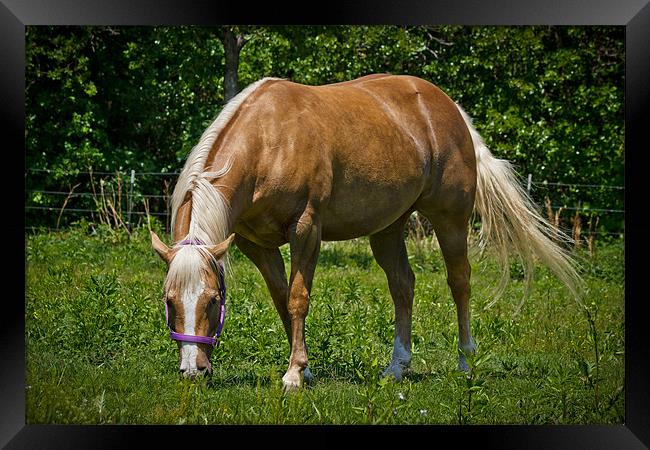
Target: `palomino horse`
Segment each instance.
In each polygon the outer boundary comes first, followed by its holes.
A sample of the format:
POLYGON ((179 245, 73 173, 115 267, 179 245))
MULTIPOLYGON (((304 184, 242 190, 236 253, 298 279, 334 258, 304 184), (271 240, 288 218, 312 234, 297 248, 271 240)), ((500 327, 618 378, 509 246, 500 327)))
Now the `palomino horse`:
POLYGON ((216 307, 225 295, 222 260, 232 242, 259 268, 287 333, 290 349, 289 367, 282 380, 286 389, 300 388, 305 377, 310 377, 304 331, 314 273, 322 240, 347 240, 366 235, 378 264, 385 272, 395 309, 395 332, 392 359, 385 373, 400 379, 411 358, 411 333, 414 275, 409 265, 404 239, 404 226, 413 210, 427 217, 434 229, 447 267, 447 281, 457 308, 460 369, 468 369, 464 355, 476 351, 470 328, 470 266, 467 255, 469 221, 474 210, 481 215, 481 239, 494 245, 503 265, 503 284, 508 280, 508 255, 513 252, 521 258, 529 272, 538 257, 576 294, 579 278, 571 258, 555 240, 567 238, 544 221, 520 186, 509 163, 493 157, 463 110, 435 85, 416 77, 376 74, 345 82, 321 86, 307 86, 276 78, 266 78, 254 83, 230 101, 206 131, 187 159, 171 199, 173 246, 169 248, 152 232, 152 247, 169 266, 164 289, 171 337, 179 341, 181 373, 190 377, 210 369, 210 354, 223 321, 223 308, 216 307), (288 282, 279 246, 290 244, 291 271, 288 282))

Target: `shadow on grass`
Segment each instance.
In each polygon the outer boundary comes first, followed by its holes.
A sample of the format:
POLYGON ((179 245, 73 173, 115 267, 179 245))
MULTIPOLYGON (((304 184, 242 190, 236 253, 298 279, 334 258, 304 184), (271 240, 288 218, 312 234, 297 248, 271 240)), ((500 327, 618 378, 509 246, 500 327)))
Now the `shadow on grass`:
MULTIPOLYGON (((324 374, 320 375, 315 372, 313 381, 309 384, 313 386, 322 383, 324 384, 330 382, 346 383, 359 386, 367 384, 368 382, 361 379, 355 374, 342 374, 332 375, 324 374)), ((401 382, 408 381, 413 383, 430 382, 433 380, 439 379, 442 375, 444 371, 441 370, 440 373, 430 372, 416 372, 408 370, 403 373, 401 382)))
MULTIPOLYGON (((235 386, 262 387, 269 387, 275 382, 281 379, 282 374, 279 374, 277 378, 266 375, 261 375, 252 372, 248 373, 241 373, 234 375, 223 375, 225 376, 214 375, 206 380, 206 386, 210 388, 231 387, 235 386)), ((337 370, 336 373, 328 372, 324 372, 317 369, 313 371, 313 378, 311 382, 305 382, 306 387, 312 387, 329 383, 345 383, 360 386, 368 383, 363 380, 352 370, 337 370)), ((429 382, 444 376, 444 370, 434 372, 415 372, 411 370, 404 371, 402 381, 409 381, 414 383, 429 382)))
POLYGON ((257 386, 266 387, 271 385, 272 380, 270 375, 263 375, 253 372, 245 372, 247 373, 227 374, 214 374, 206 379, 206 386, 210 388, 219 388, 239 386, 253 387, 257 386))
POLYGON ((407 380, 416 383, 430 381, 439 378, 444 371, 442 369, 438 372, 417 372, 410 370, 405 371, 403 374, 403 380, 407 380))
POLYGON ((346 267, 355 266, 364 269, 369 269, 373 261, 373 256, 362 249, 344 249, 337 247, 322 247, 319 254, 318 263, 319 265, 327 267, 346 267))
MULTIPOLYGON (((226 389, 238 387, 253 389, 257 387, 268 388, 281 383, 281 379, 284 373, 284 368, 270 367, 266 372, 240 370, 230 372, 226 370, 220 371, 211 375, 200 376, 193 380, 183 378, 177 374, 177 378, 188 384, 201 384, 210 389, 226 389)), ((358 376, 354 367, 345 363, 334 367, 323 368, 316 366, 311 367, 313 378, 311 382, 305 382, 306 387, 326 386, 331 383, 342 383, 354 386, 362 386, 369 383, 358 376)), ((402 382, 407 381, 413 383, 430 382, 445 378, 447 372, 444 366, 440 368, 425 372, 408 369, 403 372, 402 382)), ((374 375, 381 376, 382 369, 374 375)))

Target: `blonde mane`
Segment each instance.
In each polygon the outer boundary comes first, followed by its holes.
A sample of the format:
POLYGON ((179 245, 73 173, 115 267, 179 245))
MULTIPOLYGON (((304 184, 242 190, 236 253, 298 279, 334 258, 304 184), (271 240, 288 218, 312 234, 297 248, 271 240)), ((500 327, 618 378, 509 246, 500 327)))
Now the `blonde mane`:
MULTIPOLYGON (((226 239, 228 233, 229 207, 221 192, 210 182, 227 174, 233 164, 231 158, 225 161, 222 168, 216 171, 205 172, 206 162, 211 150, 219 135, 233 117, 243 102, 256 90, 266 82, 278 78, 263 78, 247 87, 227 103, 212 124, 205 130, 196 146, 192 149, 180 174, 171 198, 171 229, 174 230, 178 211, 189 192, 192 200, 192 206, 188 234, 178 240, 202 241, 205 245, 184 245, 179 248, 169 267, 165 283, 167 289, 173 287, 182 289, 188 286, 195 286, 200 283, 204 272, 211 263, 216 263, 205 246, 217 244, 226 239)), ((224 258, 224 263, 227 267, 227 258, 224 258)))
POLYGON ((213 260, 212 256, 208 251, 205 246, 188 245, 179 247, 169 268, 165 281, 165 289, 169 290, 174 288, 182 290, 190 286, 196 286, 200 284, 205 271, 210 264, 205 262, 213 260))
POLYGON ((196 146, 192 149, 180 174, 171 198, 171 230, 175 227, 177 213, 189 192, 192 199, 191 217, 188 234, 183 239, 199 239, 206 244, 216 244, 221 242, 227 237, 229 208, 221 192, 211 184, 211 181, 224 176, 230 170, 232 163, 231 159, 226 160, 222 168, 212 172, 204 172, 208 156, 219 135, 233 117, 241 105, 255 90, 268 81, 279 79, 267 77, 251 84, 229 101, 211 125, 205 130, 196 146))

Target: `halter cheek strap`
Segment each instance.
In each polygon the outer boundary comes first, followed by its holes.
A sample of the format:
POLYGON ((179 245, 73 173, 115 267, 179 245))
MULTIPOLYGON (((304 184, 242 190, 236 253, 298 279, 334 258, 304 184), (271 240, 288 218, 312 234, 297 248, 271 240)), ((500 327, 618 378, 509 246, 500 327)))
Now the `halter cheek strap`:
MULTIPOLYGON (((165 302, 165 311, 166 323, 170 333, 170 338, 173 340, 183 342, 197 343, 209 345, 216 347, 219 345, 220 341, 219 339, 224 325, 225 319, 226 307, 225 303, 226 299, 226 290, 224 272, 224 266, 222 262, 218 262, 218 268, 220 303, 219 323, 215 335, 212 337, 206 336, 190 335, 174 332, 169 323, 169 317, 168 304, 165 302)), ((203 241, 197 240, 184 240, 177 245, 204 245, 203 241)))

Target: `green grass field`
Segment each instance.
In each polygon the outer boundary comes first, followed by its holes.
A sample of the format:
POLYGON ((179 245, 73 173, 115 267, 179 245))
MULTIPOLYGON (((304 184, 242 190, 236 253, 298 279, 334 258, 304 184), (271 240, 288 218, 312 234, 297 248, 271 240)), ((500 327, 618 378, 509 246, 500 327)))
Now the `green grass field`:
MULTIPOLYGON (((624 266, 623 241, 598 245, 593 256, 581 253, 587 287, 586 308, 579 307, 554 277, 543 267, 536 270, 534 288, 518 316, 513 315, 524 291, 520 266, 512 263, 512 281, 502 300, 486 310, 500 272, 490 257, 472 257, 472 331, 479 347, 469 374, 457 372, 457 323, 440 251, 430 244, 408 242, 411 262, 417 279, 413 315, 413 366, 400 383, 378 376, 391 359, 394 313, 385 277, 371 255, 367 239, 322 244, 306 326, 310 365, 316 380, 297 393, 283 396, 281 379, 288 361, 288 346, 282 326, 262 278, 254 265, 235 248, 231 249, 232 272, 228 278, 227 316, 221 345, 212 356, 213 377, 190 381, 179 378, 177 345, 168 338, 161 293, 166 267, 150 248, 148 230, 138 228, 131 237, 104 228, 90 236, 82 227, 55 233, 27 235, 26 312, 26 423, 105 424, 369 424, 620 424, 624 422, 624 266)), ((287 247, 282 250, 288 263, 287 247)))

